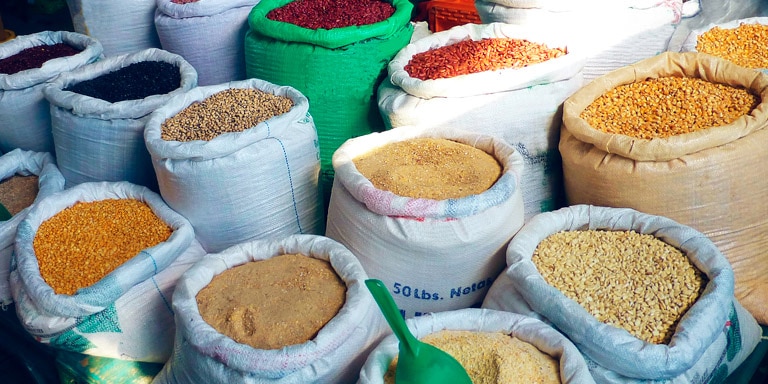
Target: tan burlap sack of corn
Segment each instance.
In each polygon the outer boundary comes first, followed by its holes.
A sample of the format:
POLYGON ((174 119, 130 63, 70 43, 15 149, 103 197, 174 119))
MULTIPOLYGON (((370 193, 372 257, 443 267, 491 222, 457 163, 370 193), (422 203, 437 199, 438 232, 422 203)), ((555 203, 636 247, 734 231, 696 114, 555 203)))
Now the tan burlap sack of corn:
POLYGON ((765 145, 768 135, 768 75, 740 67, 727 61, 703 54, 668 52, 616 70, 596 79, 565 101, 561 136, 559 147, 563 161, 564 185, 568 204, 587 204, 616 207, 630 207, 642 212, 665 216, 695 228, 709 237, 732 264, 736 279, 735 296, 761 324, 768 324, 768 258, 765 250, 768 246, 768 207, 763 200, 768 191, 768 172, 764 166, 768 159, 765 145), (763 100, 753 111, 730 124, 662 139, 642 140, 619 134, 608 134, 591 127, 580 115, 598 96, 617 86, 647 79, 668 76, 687 76, 749 89, 763 100))

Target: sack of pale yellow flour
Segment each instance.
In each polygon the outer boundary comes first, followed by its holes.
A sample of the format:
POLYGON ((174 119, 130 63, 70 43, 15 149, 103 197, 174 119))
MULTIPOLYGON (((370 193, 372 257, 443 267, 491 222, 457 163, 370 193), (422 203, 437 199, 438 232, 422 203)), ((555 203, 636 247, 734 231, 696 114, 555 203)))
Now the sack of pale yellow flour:
MULTIPOLYGON (((651 214, 663 215, 700 231, 710 238, 732 264, 736 280, 735 296, 761 324, 767 324, 768 317, 768 258, 764 250, 768 245, 768 206, 761 201, 768 190, 768 175, 764 168, 754 166, 768 161, 768 153, 764 149, 768 131, 768 75, 736 65, 723 59, 704 54, 668 52, 617 70, 595 80, 571 96, 564 104, 564 116, 559 147, 563 161, 565 193, 568 204, 587 204, 615 207, 627 207, 651 214), (658 78, 652 84, 673 83, 697 84, 700 90, 717 88, 738 95, 752 95, 757 105, 748 112, 721 126, 702 127, 686 133, 706 118, 715 117, 727 112, 716 107, 725 103, 724 92, 708 90, 710 97, 719 97, 717 102, 708 104, 702 95, 680 93, 676 100, 684 101, 698 112, 686 114, 692 119, 685 120, 686 111, 678 108, 673 112, 658 111, 660 103, 653 101, 644 110, 658 112, 651 119, 668 121, 663 127, 679 134, 648 139, 596 129, 593 125, 609 120, 613 125, 625 120, 618 116, 589 123, 581 114, 598 98, 617 87, 658 78)), ((629 108, 642 98, 622 98, 622 110, 629 108)), ((660 92, 648 94, 652 100, 674 98, 672 94, 659 97, 660 92)), ((604 112, 611 108, 604 106, 599 109, 604 112)), ((608 97, 599 102, 609 102, 608 97)))

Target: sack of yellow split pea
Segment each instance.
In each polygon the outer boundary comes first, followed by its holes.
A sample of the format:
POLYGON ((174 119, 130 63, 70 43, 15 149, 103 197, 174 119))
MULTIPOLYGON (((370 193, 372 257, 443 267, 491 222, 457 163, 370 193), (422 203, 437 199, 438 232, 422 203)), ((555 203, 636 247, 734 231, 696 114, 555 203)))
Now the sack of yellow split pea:
POLYGON ((740 19, 718 24, 713 23, 691 31, 686 38, 681 47, 681 52, 697 52, 709 54, 726 59, 742 66, 758 70, 768 74, 768 17, 754 17, 752 18, 740 19))
POLYGON ((166 205, 159 195, 145 187, 125 182, 87 182, 48 196, 35 204, 18 227, 10 282, 18 316, 25 330, 39 341, 61 351, 137 362, 158 363, 158 369, 169 357, 173 348, 174 316, 170 304, 176 282, 183 272, 206 253, 195 238, 190 222, 166 205))

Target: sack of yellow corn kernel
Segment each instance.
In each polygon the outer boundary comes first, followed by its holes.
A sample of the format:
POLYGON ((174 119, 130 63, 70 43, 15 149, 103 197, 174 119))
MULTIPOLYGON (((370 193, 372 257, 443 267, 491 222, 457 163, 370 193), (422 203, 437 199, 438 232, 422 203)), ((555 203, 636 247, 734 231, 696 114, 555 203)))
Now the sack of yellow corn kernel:
POLYGON ((719 24, 710 24, 704 27, 692 30, 685 40, 682 45, 681 52, 696 52, 710 54, 728 60, 745 67, 759 70, 768 74, 768 17, 755 17, 751 18, 741 19, 719 24))
POLYGON ((754 166, 768 162, 768 152, 764 151, 768 122, 768 76, 710 55, 668 52, 620 69, 594 80, 565 101, 559 148, 562 156, 566 198, 568 203, 632 208, 651 214, 663 215, 701 231, 715 243, 733 266, 735 277, 735 296, 761 324, 768 324, 768 262, 764 251, 768 245, 768 205, 760 203, 768 189, 768 175, 763 167, 754 166), (633 120, 632 114, 643 117, 644 121, 633 120))
POLYGON ((152 363, 164 363, 170 356, 173 346, 174 316, 170 304, 176 282, 183 272, 204 255, 205 251, 195 239, 192 227, 188 220, 168 207, 159 195, 144 187, 124 182, 95 182, 81 184, 46 197, 35 204, 18 228, 10 281, 18 316, 25 330, 41 342, 59 350, 103 357, 152 363))
POLYGON ((51 130, 51 121, 50 106, 43 93, 43 88, 61 74, 100 60, 103 56, 101 44, 96 39, 79 33, 64 31, 44 31, 32 34, 19 36, 0 45, 0 59, 8 63, 7 58, 16 57, 10 62, 16 64, 5 64, 0 72, 0 138, 0 151, 8 152, 16 148, 33 151, 54 153, 54 145, 51 130), (46 61, 36 68, 28 68, 47 54, 75 53, 68 56, 57 57, 46 61))
MULTIPOLYGON (((508 312, 486 309, 470 308, 434 313, 407 320, 408 327, 416 337, 440 348, 450 354, 462 364, 475 383, 489 382, 508 383, 544 383, 585 384, 596 383, 591 376, 586 362, 576 346, 563 335, 542 321, 530 317, 508 312), (453 334, 444 336, 439 335, 447 331, 453 334)), ((399 343, 396 337, 390 334, 370 353, 360 373, 358 384, 393 384, 393 361, 397 356, 399 343)))
POLYGON ((494 283, 483 304, 483 308, 502 310, 538 318, 551 324, 573 341, 586 358, 595 381, 599 383, 641 383, 661 380, 671 383, 720 383, 748 357, 760 340, 762 329, 733 295, 734 277, 732 267, 712 241, 696 230, 665 217, 647 214, 628 208, 616 208, 585 205, 575 205, 538 215, 528 222, 511 241, 507 250, 507 269, 494 283))
POLYGON ((603 0, 578 1, 562 0, 476 0, 475 4, 479 16, 483 23, 499 22, 527 26, 543 25, 548 26, 557 26, 557 30, 570 38, 572 47, 577 48, 586 55, 587 59, 584 66, 584 79, 589 81, 612 70, 655 55, 660 52, 666 51, 669 41, 683 17, 692 16, 683 12, 683 0, 631 0, 625 1, 603 0))
POLYGON ((363 284, 368 276, 354 254, 336 241, 317 235, 293 235, 284 237, 249 241, 232 246, 221 252, 208 254, 183 275, 173 296, 173 308, 176 314, 176 339, 173 354, 154 380, 155 384, 221 383, 259 384, 264 383, 354 383, 369 352, 383 337, 388 329, 373 298, 363 284), (249 278, 247 272, 234 278, 230 273, 248 267, 280 269, 281 273, 275 273, 265 278, 249 278), (315 300, 287 297, 298 290, 311 294, 315 300), (242 286, 230 287, 233 281, 242 282, 242 286), (260 309, 266 307, 277 313, 266 313, 260 309), (277 310, 274 306, 284 306, 288 311, 277 310), (328 284, 329 271, 334 283, 328 284))
MULTIPOLYGON (((408 318, 426 313, 479 306, 493 280, 504 267, 503 253, 507 243, 522 225, 524 218, 521 179, 524 163, 520 152, 500 138, 459 130, 401 127, 348 140, 334 153, 333 163, 336 174, 329 207, 326 235, 343 244, 353 252, 371 277, 382 280, 389 289, 402 314, 408 318), (412 163, 394 164, 388 167, 393 172, 383 176, 362 173, 356 164, 357 159, 386 145, 409 143, 416 140, 443 140, 465 146, 453 153, 425 144, 423 152, 408 147, 398 152, 398 157, 413 159, 412 163), (493 158, 497 176, 491 186, 467 195, 456 193, 445 197, 434 191, 454 190, 454 186, 469 189, 473 180, 484 179, 485 175, 456 153, 467 153, 469 149, 493 158), (382 187, 381 179, 401 181, 404 188, 395 189, 382 187), (441 176, 433 177, 424 172, 437 168, 436 163, 448 164, 441 176)), ((386 164, 387 150, 378 152, 386 164)))
POLYGON ((388 128, 407 126, 439 129, 448 127, 500 137, 516 148, 524 156, 525 166, 521 181, 526 220, 539 212, 560 208, 563 202, 561 165, 557 146, 562 116, 562 102, 582 86, 583 56, 571 49, 566 38, 552 29, 547 29, 494 23, 487 25, 468 24, 433 34, 416 41, 401 49, 389 64, 389 81, 384 81, 378 90, 379 109, 388 128), (483 39, 496 42, 495 48, 510 47, 496 58, 480 59, 478 54, 458 54, 463 50, 474 53, 494 51, 494 46, 481 46, 483 39), (451 68, 482 68, 476 72, 450 70, 451 68), (467 38, 477 42, 474 46, 465 45, 467 38), (498 62, 506 62, 505 67, 496 66, 498 62), (439 66, 434 63, 446 63, 439 66))
POLYGON ((214 0, 198 1, 158 0, 154 20, 160 43, 164 50, 181 55, 198 70, 198 85, 210 85, 245 79, 245 63, 243 42, 248 29, 247 18, 252 8, 260 0, 214 0))
POLYGON ((11 261, 18 226, 26 216, 34 202, 39 201, 48 196, 64 189, 64 179, 55 163, 55 159, 51 153, 27 151, 16 149, 0 156, 0 201, 8 210, 12 216, 9 220, 0 222, 0 308, 13 302, 9 284, 9 277, 11 261), (22 182, 23 178, 27 182, 22 182))

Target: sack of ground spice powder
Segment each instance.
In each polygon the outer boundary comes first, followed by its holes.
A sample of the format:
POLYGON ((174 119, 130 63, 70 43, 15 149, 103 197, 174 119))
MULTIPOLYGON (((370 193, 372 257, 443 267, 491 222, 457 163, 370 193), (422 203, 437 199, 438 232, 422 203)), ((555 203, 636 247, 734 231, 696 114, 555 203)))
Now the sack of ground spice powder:
POLYGON ((200 241, 208 252, 217 252, 244 241, 268 237, 278 237, 301 233, 320 234, 325 223, 318 190, 319 159, 315 126, 308 112, 308 99, 295 89, 287 86, 278 86, 259 79, 249 79, 225 84, 198 87, 171 99, 151 115, 144 132, 145 139, 159 183, 160 193, 170 206, 190 220, 200 241))
POLYGON ((96 39, 78 33, 63 31, 47 31, 21 36, 0 45, 0 151, 8 152, 16 148, 39 152, 55 152, 51 132, 50 106, 43 94, 42 88, 58 75, 99 60, 102 56, 102 46, 96 39))
POLYGON ((13 302, 9 284, 9 278, 11 259, 13 253, 17 228, 35 202, 64 189, 64 179, 57 167, 53 156, 49 153, 27 151, 16 149, 0 156, 0 203, 7 208, 13 218, 0 223, 0 306, 4 306, 13 302))
POLYGON ((156 7, 156 0, 136 0, 124 1, 102 0, 66 0, 70 13, 74 29, 77 32, 91 36, 99 40, 103 44, 105 56, 116 56, 152 48, 161 48, 154 24, 154 18, 156 7))
POLYGON ((744 67, 756 69, 768 74, 768 22, 768 17, 755 17, 730 21, 725 23, 711 24, 692 30, 686 38, 681 47, 680 52, 696 52, 705 53, 729 60, 744 67))
POLYGON ((494 23, 487 25, 468 24, 433 34, 413 42, 401 50, 389 64, 390 81, 384 81, 378 91, 379 109, 388 127, 415 126, 440 129, 445 126, 500 137, 518 149, 525 159, 525 170, 521 179, 526 219, 538 213, 562 207, 564 201, 560 160, 557 146, 562 118, 562 102, 582 86, 583 57, 571 50, 563 35, 553 30, 494 23), (487 58, 484 53, 503 52, 494 58, 487 58))
POLYGON ((734 276, 731 265, 711 240, 696 230, 665 217, 647 214, 632 209, 575 205, 554 211, 539 214, 526 223, 509 244, 507 251, 507 269, 492 286, 483 304, 483 308, 508 311, 539 318, 550 323, 572 340, 588 360, 590 369, 598 383, 655 382, 662 380, 677 383, 720 382, 746 359, 760 340, 761 329, 755 320, 739 303, 733 295, 734 276))
POLYGON ((559 147, 563 161, 564 185, 568 203, 632 208, 651 214, 662 215, 694 228, 708 236, 732 264, 736 280, 735 296, 762 325, 768 322, 768 263, 763 250, 767 247, 768 207, 760 201, 768 191, 768 178, 763 169, 754 165, 768 161, 764 145, 768 132, 768 75, 736 65, 723 59, 704 54, 668 52, 616 71, 597 79, 574 94, 564 103, 563 124, 559 147), (641 114, 647 123, 639 124, 621 114, 609 115, 614 111, 629 111, 641 114))
POLYGON ((157 182, 143 138, 144 128, 151 112, 168 102, 173 97, 197 86, 197 75, 195 69, 180 56, 155 48, 129 54, 111 57, 66 73, 47 84, 43 91, 46 99, 50 102, 52 132, 58 165, 67 182, 68 187, 84 182, 103 181, 125 181, 157 189, 157 182))
POLYGON ((170 303, 176 282, 183 272, 204 255, 205 251, 194 238, 193 228, 185 218, 167 206, 159 195, 145 187, 125 182, 96 182, 79 184, 38 201, 18 227, 11 277, 11 288, 19 318, 25 329, 38 340, 58 350, 117 359, 162 364, 169 358, 173 346, 174 316, 170 303))
MULTIPOLYGON (((375 133, 348 140, 334 154, 333 162, 336 173, 328 214, 326 235, 342 243, 358 257, 369 276, 384 281, 404 317, 414 317, 425 313, 479 306, 492 282, 504 267, 504 250, 509 240, 522 225, 524 215, 520 181, 524 166, 522 156, 516 149, 499 138, 463 131, 444 129, 434 130, 411 127, 401 127, 379 133, 375 133), (389 189, 380 189, 357 168, 356 159, 383 146, 410 142, 423 143, 425 139, 428 144, 414 144, 413 153, 398 151, 396 157, 410 158, 412 162, 389 167, 390 175, 372 178, 378 181, 405 181, 399 187, 407 191, 396 194, 389 189), (457 193, 450 197, 435 196, 432 192, 448 189, 462 191, 474 186, 473 181, 487 178, 488 171, 480 165, 480 157, 462 156, 469 149, 494 159, 498 178, 488 187, 468 193, 457 193), (423 176, 432 169, 437 169, 433 177, 423 176), (444 150, 435 145, 445 139, 444 150), (444 189, 439 170, 446 182, 444 189), (421 145, 426 150, 418 151, 421 145)), ((378 152, 383 163, 391 161, 385 153, 378 152)))
POLYGON ((243 40, 248 29, 247 18, 252 8, 260 0, 212 0, 189 2, 181 2, 177 0, 158 0, 154 21, 162 48, 170 52, 178 54, 185 58, 198 72, 198 85, 211 85, 245 79, 245 64, 243 40))
MULTIPOLYGON (((448 347, 443 348, 463 365, 470 375, 474 382, 506 384, 513 383, 541 383, 585 384, 594 383, 583 357, 574 344, 552 327, 536 319, 508 312, 472 308, 429 314, 418 318, 408 319, 407 323, 413 335, 422 340, 446 331, 457 331, 464 336, 448 339, 443 343, 448 347), (485 339, 469 337, 466 333, 494 335, 493 345, 476 345, 485 339), (554 364, 535 366, 543 359, 537 355, 545 355, 553 358, 554 364), (499 335, 523 342, 508 346, 497 341, 503 341, 499 335), (539 376, 534 374, 547 372, 546 376, 539 376), (450 345, 452 341, 466 344, 450 345), (505 349, 495 349, 497 344, 505 349)), ((399 342, 394 335, 389 335, 378 344, 368 357, 361 371, 358 384, 381 384, 394 382, 388 371, 398 353, 399 342)), ((441 339, 433 339, 433 345, 441 339)))
POLYGON ((485 24, 497 22, 526 26, 556 26, 559 32, 569 37, 572 48, 578 48, 586 57, 584 68, 584 79, 589 81, 610 71, 666 51, 671 38, 683 18, 693 16, 683 12, 683 0, 632 0, 624 1, 602 0, 582 1, 554 0, 476 0, 475 5, 480 19, 485 24))
POLYGON ((254 7, 248 19, 250 29, 245 38, 246 77, 262 79, 275 84, 293 86, 310 100, 310 112, 315 120, 320 148, 321 166, 320 183, 324 201, 327 206, 333 179, 332 154, 347 139, 385 129, 377 106, 376 89, 385 77, 387 64, 402 47, 409 43, 414 28, 410 22, 413 5, 407 0, 380 1, 376 0, 356 1, 298 0, 262 0, 254 7), (274 15, 277 11, 286 6, 296 7, 293 14, 287 12, 274 15), (331 18, 329 8, 334 10, 338 18, 331 18))
MULTIPOLYGON (((154 382, 158 384, 189 383, 350 383, 355 381, 368 354, 386 333, 387 326, 364 282, 368 276, 353 253, 332 239, 312 235, 294 235, 242 243, 215 254, 209 254, 183 275, 173 296, 173 308, 176 314, 176 342, 173 355, 154 382), (205 320, 201 311, 201 295, 207 295, 202 308, 215 305, 208 292, 221 291, 225 292, 220 299, 236 301, 254 299, 252 304, 243 303, 222 313, 232 319, 232 333, 240 327, 254 337, 273 340, 238 342, 233 337, 220 332, 205 320), (323 301, 304 302, 303 297, 285 297, 282 290, 298 296, 297 290, 306 290, 305 295, 321 296, 341 307, 310 339, 306 338, 304 319, 320 319, 315 315, 329 305, 323 301), (329 289, 308 290, 316 286, 313 277, 319 277, 316 269, 305 264, 325 264, 324 270, 334 272, 342 290, 343 304, 330 297, 329 289), (249 274, 253 278, 233 277, 240 283, 220 286, 210 291, 216 282, 241 268, 254 267, 260 263, 278 267, 284 272, 249 274), (285 326, 276 330, 269 313, 258 311, 261 305, 294 308, 301 302, 301 313, 275 311, 275 318, 285 319, 285 326), (277 260, 283 257, 306 259, 300 268, 292 267, 299 261, 285 263, 277 260), (280 340, 292 340, 290 344, 279 348, 280 340), (297 274, 301 274, 301 284, 296 284, 297 274), (256 348, 250 344, 271 346, 256 348)), ((320 323, 314 323, 309 329, 316 329, 320 323)))

